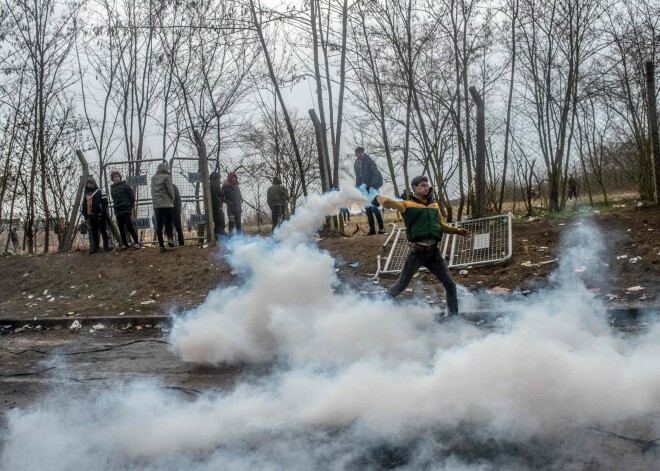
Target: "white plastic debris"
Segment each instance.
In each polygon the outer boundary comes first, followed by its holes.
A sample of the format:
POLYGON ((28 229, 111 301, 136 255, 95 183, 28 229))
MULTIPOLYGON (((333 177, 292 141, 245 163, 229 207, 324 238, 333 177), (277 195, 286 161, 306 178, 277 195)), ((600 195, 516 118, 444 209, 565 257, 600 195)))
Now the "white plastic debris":
POLYGON ((645 289, 645 288, 638 285, 636 286, 630 287, 625 291, 631 292, 635 292, 640 291, 645 289))
POLYGON ((157 302, 154 300, 147 300, 142 302, 139 304, 146 305, 151 304, 157 302))
POLYGON ((107 328, 101 323, 100 323, 93 326, 93 329, 98 330, 104 330, 107 328))
POLYGON ((460 270, 459 273, 461 275, 467 275, 469 273, 468 270, 460 270))
POLYGON ((620 255, 616 257, 618 261, 618 259, 623 259, 627 258, 627 255, 620 255))
POLYGON ((82 328, 82 324, 77 320, 76 320, 70 325, 69 329, 72 331, 79 330, 82 328))
POLYGON ((636 256, 638 257, 631 257, 629 260, 630 263, 636 263, 643 258, 640 256, 636 256))

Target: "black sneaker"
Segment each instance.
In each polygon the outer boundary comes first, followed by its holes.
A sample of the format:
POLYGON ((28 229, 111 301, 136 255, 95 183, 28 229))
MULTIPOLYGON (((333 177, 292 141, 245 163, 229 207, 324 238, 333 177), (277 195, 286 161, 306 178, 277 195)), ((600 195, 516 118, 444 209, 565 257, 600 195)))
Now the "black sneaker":
POLYGON ((375 231, 371 231, 366 234, 367 236, 376 235, 376 232, 375 231))
POLYGON ((164 247, 160 247, 160 253, 164 253, 166 252, 166 248, 164 247))
POLYGON ((168 239, 168 246, 173 248, 174 246, 175 248, 175 244, 173 240, 174 239, 168 239))
POLYGON ((378 232, 378 234, 386 234, 387 232, 388 231, 384 228, 380 228, 378 232))

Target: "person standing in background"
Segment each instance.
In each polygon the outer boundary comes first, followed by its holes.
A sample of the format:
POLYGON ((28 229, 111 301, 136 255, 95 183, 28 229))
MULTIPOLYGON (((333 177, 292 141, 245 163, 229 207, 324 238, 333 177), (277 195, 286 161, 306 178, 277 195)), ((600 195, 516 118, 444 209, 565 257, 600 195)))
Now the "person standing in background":
POLYGON ((122 178, 121 172, 113 171, 110 176, 113 183, 110 188, 113 204, 113 208, 121 238, 122 245, 121 250, 129 249, 129 245, 127 240, 126 231, 130 234, 134 242, 132 247, 136 249, 140 248, 137 234, 133 226, 133 222, 131 216, 135 202, 135 198, 133 190, 122 178))
POLYGON ((151 191, 152 199, 156 221, 156 231, 161 254, 166 252, 162 233, 164 227, 167 234, 168 244, 171 248, 175 246, 173 238, 173 222, 174 192, 172 180, 169 167, 166 162, 162 162, 158 167, 156 172, 151 179, 151 191))

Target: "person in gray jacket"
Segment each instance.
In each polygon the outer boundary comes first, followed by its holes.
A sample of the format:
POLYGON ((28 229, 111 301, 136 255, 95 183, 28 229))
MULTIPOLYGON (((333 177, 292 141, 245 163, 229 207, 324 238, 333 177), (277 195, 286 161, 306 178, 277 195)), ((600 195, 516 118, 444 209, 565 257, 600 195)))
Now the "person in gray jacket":
POLYGON ((272 181, 273 185, 267 189, 267 203, 271 211, 272 217, 272 232, 286 219, 287 207, 289 200, 289 194, 287 189, 283 186, 280 177, 275 176, 272 181))
POLYGON ((163 225, 167 234, 168 244, 171 248, 175 246, 173 238, 173 212, 175 195, 169 167, 167 163, 164 162, 158 165, 157 171, 153 176, 151 180, 151 189, 152 199, 156 221, 156 228, 158 241, 161 253, 166 251, 163 239, 163 225))

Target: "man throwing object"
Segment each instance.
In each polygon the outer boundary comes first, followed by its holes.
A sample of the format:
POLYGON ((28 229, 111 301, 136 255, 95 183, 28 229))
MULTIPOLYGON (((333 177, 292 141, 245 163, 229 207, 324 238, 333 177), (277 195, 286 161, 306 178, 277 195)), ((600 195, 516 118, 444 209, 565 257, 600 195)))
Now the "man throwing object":
POLYGON ((380 196, 375 197, 383 207, 395 209, 402 214, 406 230, 410 248, 398 280, 388 291, 388 295, 394 298, 404 291, 419 268, 423 266, 436 276, 443 285, 446 292, 448 312, 449 316, 458 315, 458 304, 456 286, 450 274, 447 266, 438 249, 438 244, 442 237, 443 232, 450 234, 458 234, 464 237, 471 237, 470 232, 465 229, 450 226, 444 222, 427 177, 423 176, 417 176, 411 182, 413 194, 405 201, 396 201, 380 196))

